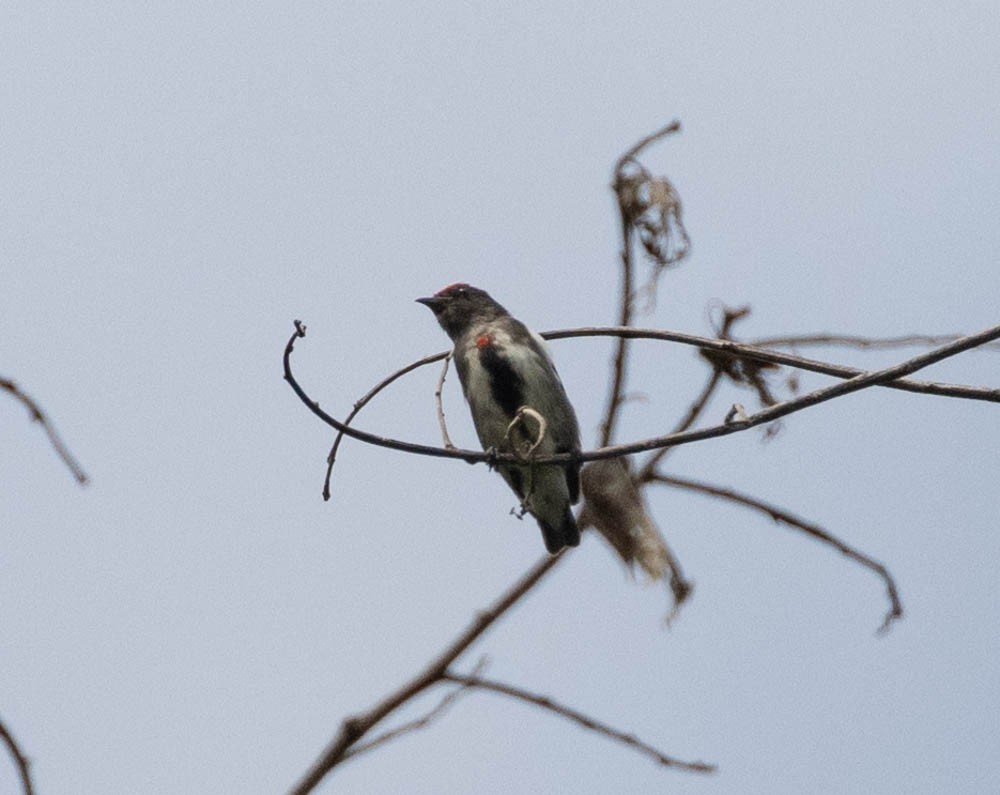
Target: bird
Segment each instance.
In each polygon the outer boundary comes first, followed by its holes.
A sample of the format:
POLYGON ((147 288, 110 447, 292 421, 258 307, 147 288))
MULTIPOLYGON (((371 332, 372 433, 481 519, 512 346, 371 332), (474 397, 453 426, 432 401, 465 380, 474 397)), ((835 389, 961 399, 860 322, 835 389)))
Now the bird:
MULTIPOLYGON (((545 456, 558 453, 579 453, 580 437, 577 417, 542 338, 514 317, 484 290, 459 282, 443 288, 430 297, 415 299, 429 308, 454 344, 452 355, 480 443, 485 451, 506 452, 530 450, 531 455, 545 456)), ((580 533, 571 508, 580 498, 579 462, 573 461, 563 464, 533 464, 527 458, 525 464, 499 463, 496 468, 520 500, 522 508, 537 520, 547 551, 553 555, 579 544, 580 533)))

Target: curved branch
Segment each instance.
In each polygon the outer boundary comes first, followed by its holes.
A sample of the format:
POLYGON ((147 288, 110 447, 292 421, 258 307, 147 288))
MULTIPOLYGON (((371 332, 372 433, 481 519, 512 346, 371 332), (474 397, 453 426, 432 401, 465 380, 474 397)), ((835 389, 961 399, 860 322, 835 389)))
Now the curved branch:
MULTIPOLYGON (((849 379, 870 372, 861 369, 831 364, 753 345, 677 332, 663 330, 617 327, 587 327, 546 332, 541 335, 546 339, 562 339, 599 336, 622 336, 632 338, 667 341, 706 349, 737 358, 744 358, 786 366, 841 378, 849 379)), ((990 402, 1000 402, 1000 388, 983 388, 899 378, 876 384, 883 387, 918 393, 990 402)), ((987 344, 998 336, 989 333, 1000 328, 996 326, 974 335, 959 337, 936 351, 946 350, 951 345, 963 343, 959 352, 987 344), (970 339, 976 340, 970 345, 963 344, 970 339)), ((955 354, 948 352, 942 358, 955 354)))
POLYGON ((29 761, 23 753, 11 734, 1 720, 0 723, 0 737, 7 746, 14 760, 20 776, 24 795, 33 795, 34 791, 29 768, 29 761))
MULTIPOLYGON (((604 447, 582 453, 564 453, 537 457, 533 462, 537 465, 600 460, 737 433, 841 396, 873 386, 880 386, 994 402, 1000 402, 1000 390, 907 381, 903 377, 930 365, 1000 337, 1000 326, 994 326, 889 367, 869 372, 829 365, 723 340, 703 338, 672 332, 625 328, 593 328, 554 332, 544 335, 551 339, 587 336, 623 336, 674 341, 713 349, 724 353, 810 369, 844 377, 853 374, 848 380, 770 406, 739 420, 711 427, 675 433, 631 443, 604 447)), ((296 339, 305 335, 305 325, 295 320, 296 330, 287 343, 284 354, 284 376, 300 399, 316 416, 342 433, 364 442, 396 450, 435 457, 460 459, 467 462, 516 463, 518 458, 512 453, 490 453, 461 449, 444 449, 380 436, 353 428, 331 416, 306 394, 291 372, 290 358, 296 339)))
MULTIPOLYGON (((666 446, 672 446, 727 435, 760 425, 820 403, 876 385, 884 385, 932 364, 1000 337, 1000 326, 995 326, 887 368, 859 374, 850 379, 765 408, 753 414, 722 425, 674 434, 625 445, 619 445, 581 454, 577 460, 598 460, 666 446)), ((979 399, 1000 401, 1000 389, 980 390, 990 396, 980 395, 979 399)), ((553 461, 570 460, 571 456, 561 455, 538 460, 553 461)), ((724 343, 722 350, 733 343, 724 343)))
POLYGON ((520 688, 473 675, 469 676, 446 671, 443 678, 465 687, 486 690, 507 696, 542 708, 576 723, 581 726, 627 745, 652 758, 663 766, 679 768, 690 772, 711 773, 716 771, 716 765, 703 762, 686 762, 667 755, 631 734, 625 733, 567 706, 558 703, 548 697, 535 694, 520 688))
POLYGON ((70 471, 79 484, 84 485, 88 482, 88 476, 73 456, 46 415, 34 400, 24 393, 13 380, 0 377, 0 388, 8 392, 21 402, 28 410, 31 415, 32 420, 40 423, 44 429, 54 450, 70 471))
MULTIPOLYGON (((457 458, 473 462, 487 459, 486 454, 475 451, 449 450, 407 442, 358 430, 336 419, 320 408, 319 403, 311 399, 292 375, 290 364, 290 358, 296 339, 305 337, 306 327, 301 321, 294 321, 296 330, 286 345, 283 359, 284 367, 284 377, 303 403, 319 418, 342 434, 374 445, 396 450, 435 457, 457 458)), ((425 357, 420 364, 436 361, 438 357, 425 357)), ((407 372, 421 365, 415 364, 403 369, 407 372)), ((383 384, 396 380, 390 376, 383 384)), ((504 456, 497 456, 497 460, 504 460, 504 456)), ((441 354, 441 359, 447 354, 441 354)))
POLYGON ((645 480, 689 490, 724 499, 764 513, 777 523, 783 523, 799 530, 834 548, 848 558, 873 571, 883 580, 890 605, 878 630, 878 634, 884 634, 890 629, 892 622, 902 617, 903 610, 895 581, 884 565, 858 551, 820 527, 796 516, 774 505, 733 490, 690 479, 651 473, 645 480))

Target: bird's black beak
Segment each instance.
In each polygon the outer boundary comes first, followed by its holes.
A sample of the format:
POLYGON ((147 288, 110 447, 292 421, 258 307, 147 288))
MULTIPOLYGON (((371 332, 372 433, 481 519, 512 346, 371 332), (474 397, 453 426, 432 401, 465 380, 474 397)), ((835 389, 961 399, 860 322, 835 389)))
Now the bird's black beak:
POLYGON ((426 306, 436 313, 442 306, 445 300, 436 296, 432 296, 430 297, 425 297, 414 299, 418 302, 426 306))

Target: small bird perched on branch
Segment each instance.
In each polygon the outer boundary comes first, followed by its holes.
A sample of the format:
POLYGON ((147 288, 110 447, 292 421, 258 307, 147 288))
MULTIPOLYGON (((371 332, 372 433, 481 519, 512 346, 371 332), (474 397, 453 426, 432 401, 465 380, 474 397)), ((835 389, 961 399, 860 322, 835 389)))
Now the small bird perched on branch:
POLYGON ((525 458, 525 464, 498 464, 498 470, 521 501, 522 508, 532 514, 540 526, 547 550, 554 555, 566 546, 578 546, 580 534, 570 506, 579 499, 579 464, 532 464, 529 456, 576 452, 581 448, 577 418, 542 338, 529 330, 483 290, 460 282, 444 288, 431 297, 416 299, 433 311, 440 325, 454 342, 453 357, 480 442, 486 451, 513 452, 525 458))

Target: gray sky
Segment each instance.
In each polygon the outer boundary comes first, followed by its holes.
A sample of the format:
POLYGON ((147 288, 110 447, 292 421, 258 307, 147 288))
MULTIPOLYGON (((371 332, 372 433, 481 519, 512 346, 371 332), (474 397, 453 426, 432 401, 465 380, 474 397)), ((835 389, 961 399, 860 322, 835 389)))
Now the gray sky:
MULTIPOLYGON (((613 160, 638 138, 676 117, 685 130, 646 158, 681 191, 694 255, 662 280, 656 309, 642 323, 706 334, 709 303, 752 304, 744 336, 833 331, 878 335, 975 331, 998 322, 1000 14, 992 4, 838 4, 823 10, 656 2, 603 10, 512 3, 490 11, 465 5, 337 4, 8 4, 0 30, 0 374, 16 378, 47 410, 93 479, 80 490, 14 400, 1 401, 0 714, 30 756, 39 793, 283 792, 307 768, 346 714, 367 707, 419 668, 543 553, 537 528, 507 516, 514 499, 498 477, 481 468, 344 444, 329 504, 319 498, 330 435, 282 383, 279 356, 296 317, 310 326, 294 357, 298 377, 324 407, 341 414, 382 375, 447 343, 418 297, 458 279, 481 285, 535 329, 613 323, 618 275, 615 214, 608 186, 613 160)), ((632 583, 600 539, 587 535, 579 551, 463 660, 489 654, 489 675, 553 696, 681 757, 719 763, 714 778, 666 771, 620 746, 514 702, 472 693, 433 726, 340 769, 321 792, 983 792, 1000 788, 1000 628, 996 582, 1000 426, 996 406, 871 390, 793 416, 770 443, 755 431, 678 449, 668 470, 744 490, 816 521, 886 564, 898 580, 907 614, 888 637, 873 636, 886 605, 880 581, 832 552, 755 514, 681 492, 652 491, 649 502, 697 589, 671 630, 662 629, 666 590, 632 583)), ((620 440, 664 433, 687 407, 705 377, 689 348, 638 345, 631 384, 645 399, 630 405, 620 440)), ((436 369, 405 379, 361 417, 358 426, 431 444, 439 440, 432 396, 436 369)), ((603 408, 610 343, 583 339, 552 345, 590 445, 603 408)), ((996 353, 972 352, 926 371, 927 378, 998 386, 996 353)), ((808 355, 872 368, 915 354, 826 349, 808 355)), ((455 442, 476 444, 453 376, 446 401, 455 442)), ((717 422, 740 393, 722 394, 705 421, 717 422)), ((2 758, 0 792, 13 791, 13 768, 2 758)))

